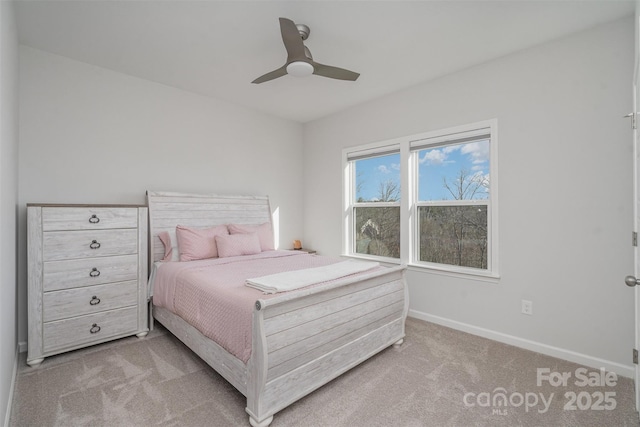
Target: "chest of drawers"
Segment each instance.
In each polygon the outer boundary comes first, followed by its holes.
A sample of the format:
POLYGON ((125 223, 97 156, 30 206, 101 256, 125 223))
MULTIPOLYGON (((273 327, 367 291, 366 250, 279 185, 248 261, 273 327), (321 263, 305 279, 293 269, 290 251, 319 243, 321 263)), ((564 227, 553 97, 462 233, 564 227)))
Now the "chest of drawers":
POLYGON ((27 209, 28 243, 28 350, 27 363, 32 366, 41 363, 47 356, 131 335, 145 336, 148 332, 147 277, 147 208, 140 206, 102 205, 52 205, 28 204, 27 209))

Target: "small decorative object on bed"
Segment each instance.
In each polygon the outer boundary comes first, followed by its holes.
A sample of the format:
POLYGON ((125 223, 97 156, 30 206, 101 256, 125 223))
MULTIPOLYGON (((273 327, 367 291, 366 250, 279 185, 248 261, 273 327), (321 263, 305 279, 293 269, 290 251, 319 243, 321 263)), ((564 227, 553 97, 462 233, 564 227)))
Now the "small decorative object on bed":
POLYGON ((153 301, 153 316, 248 398, 246 408, 251 426, 264 427, 270 425, 274 414, 377 353, 392 345, 400 345, 404 337, 404 324, 408 310, 408 296, 403 267, 386 268, 373 263, 310 255, 304 251, 274 250, 269 200, 265 197, 221 196, 160 192, 148 192, 151 259, 154 264, 150 284, 153 301), (191 236, 205 236, 203 242, 191 241, 189 248, 208 248, 203 253, 217 252, 218 256, 181 262, 181 244, 175 233, 178 226, 199 229, 217 229, 215 252, 211 248, 211 231, 191 233, 191 236), (309 277, 308 268, 316 278, 309 277))

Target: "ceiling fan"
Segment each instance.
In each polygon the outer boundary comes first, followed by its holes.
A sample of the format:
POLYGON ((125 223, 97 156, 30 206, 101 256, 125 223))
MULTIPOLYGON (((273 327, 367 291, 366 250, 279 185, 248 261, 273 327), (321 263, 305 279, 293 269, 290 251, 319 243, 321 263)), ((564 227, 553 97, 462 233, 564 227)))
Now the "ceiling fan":
POLYGON ((315 62, 308 48, 304 45, 303 41, 307 39, 310 33, 309 27, 302 24, 295 24, 292 20, 285 18, 279 18, 283 42, 287 53, 287 58, 286 62, 283 66, 256 79, 251 82, 257 84, 272 80, 288 74, 299 77, 307 76, 312 74, 335 79, 354 81, 358 78, 360 74, 355 72, 340 68, 326 65, 315 62))

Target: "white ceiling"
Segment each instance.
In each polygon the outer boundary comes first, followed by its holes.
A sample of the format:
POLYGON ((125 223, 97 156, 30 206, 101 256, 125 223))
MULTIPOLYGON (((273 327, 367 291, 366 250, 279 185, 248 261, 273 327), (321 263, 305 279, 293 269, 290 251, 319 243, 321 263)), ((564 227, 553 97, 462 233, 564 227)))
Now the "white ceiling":
POLYGON ((512 0, 504 1, 396 1, 188 1, 182 0, 140 1, 136 0, 30 1, 20 0, 17 6, 19 40, 22 44, 134 76, 256 109, 291 120, 307 122, 369 100, 556 38, 632 14, 635 2, 615 0, 543 1, 512 0), (302 78, 287 76, 258 85, 250 83, 253 79, 284 64, 286 53, 280 35, 278 17, 286 17, 311 27, 311 35, 305 43, 319 62, 352 70, 362 74, 355 83, 313 76, 302 78))

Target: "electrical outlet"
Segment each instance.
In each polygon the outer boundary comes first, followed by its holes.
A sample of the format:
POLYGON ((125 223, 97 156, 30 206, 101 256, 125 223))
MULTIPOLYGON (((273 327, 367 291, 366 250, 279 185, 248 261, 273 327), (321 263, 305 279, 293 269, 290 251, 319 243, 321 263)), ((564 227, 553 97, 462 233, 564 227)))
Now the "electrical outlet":
POLYGON ((533 313, 533 305, 532 301, 526 300, 522 300, 521 303, 521 309, 522 313, 528 315, 532 315, 533 313))

